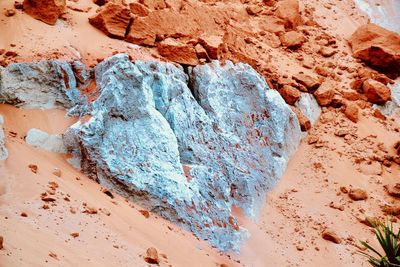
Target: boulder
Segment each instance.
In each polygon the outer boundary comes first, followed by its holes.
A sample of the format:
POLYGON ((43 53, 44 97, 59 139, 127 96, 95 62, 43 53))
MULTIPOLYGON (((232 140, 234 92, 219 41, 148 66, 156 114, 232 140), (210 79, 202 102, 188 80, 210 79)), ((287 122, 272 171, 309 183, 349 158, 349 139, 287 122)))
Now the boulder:
POLYGON ((123 5, 114 3, 115 2, 110 2, 100 8, 100 11, 93 16, 89 18, 89 23, 106 34, 108 36, 112 38, 120 39, 124 39, 129 25, 130 25, 132 18, 130 9, 123 5))
POLYGON ((188 76, 182 68, 169 63, 155 62, 130 62, 127 55, 119 54, 97 64, 95 75, 100 94, 91 105, 89 120, 80 120, 65 133, 69 151, 81 157, 83 170, 102 183, 123 191, 144 207, 188 228, 196 235, 222 250, 237 249, 246 232, 240 227, 231 212, 232 205, 239 206, 249 217, 255 217, 265 192, 273 186, 283 172, 290 157, 297 147, 301 138, 300 127, 296 117, 277 92, 269 88, 263 77, 246 64, 234 64, 228 60, 224 65, 217 61, 187 69, 188 76))
POLYGON ((300 47, 301 47, 305 40, 304 36, 300 33, 295 31, 288 31, 290 32, 286 32, 281 35, 280 38, 282 45, 288 48, 292 49, 296 49, 300 47))
POLYGON ((178 40, 172 38, 168 38, 157 44, 157 49, 159 54, 164 57, 170 61, 176 62, 181 64, 190 65, 198 65, 198 60, 196 51, 193 45, 183 43, 178 40))
POLYGON ((47 60, 38 62, 9 64, 6 68, 0 70, 1 83, 0 92, 0 103, 6 103, 25 108, 43 108, 47 109, 54 108, 68 108, 74 105, 77 105, 80 98, 80 92, 77 87, 76 79, 73 71, 71 67, 66 61, 47 60))
POLYGON ((279 91, 280 94, 287 104, 292 105, 293 105, 299 100, 301 93, 299 90, 289 85, 284 85, 279 91))
POLYGON ((275 12, 276 16, 284 20, 285 28, 289 29, 293 29, 300 25, 302 21, 300 13, 299 4, 298 0, 282 0, 277 3, 275 12))
POLYGON ((23 0, 23 6, 24 12, 36 19, 40 20, 50 25, 54 25, 60 15, 64 12, 66 5, 66 0, 23 0))
POLYGON ((335 93, 335 89, 334 85, 331 81, 327 80, 325 81, 324 81, 314 93, 315 94, 313 94, 317 101, 320 106, 328 106, 331 104, 333 97, 335 93))
POLYGON ((0 114, 0 161, 5 160, 8 158, 8 151, 5 145, 5 137, 3 129, 3 125, 4 121, 3 117, 0 114))
POLYGON ((359 27, 353 34, 349 40, 350 45, 351 45, 354 57, 360 58, 374 68, 390 73, 396 76, 400 75, 400 35, 385 29, 375 24, 370 23, 359 27))
POLYGON ((382 105, 384 104, 391 99, 391 92, 389 88, 383 84, 377 81, 370 79, 364 81, 363 86, 363 91, 369 102, 376 104, 382 105))
POLYGON ((110 2, 111 2, 118 4, 123 5, 127 4, 125 2, 125 0, 93 0, 93 2, 97 5, 102 6, 110 2))

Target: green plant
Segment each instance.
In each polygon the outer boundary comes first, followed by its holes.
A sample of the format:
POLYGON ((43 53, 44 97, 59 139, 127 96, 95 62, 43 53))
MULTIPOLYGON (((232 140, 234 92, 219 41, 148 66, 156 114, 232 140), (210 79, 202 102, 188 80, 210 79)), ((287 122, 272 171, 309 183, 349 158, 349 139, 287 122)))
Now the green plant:
POLYGON ((364 256, 368 258, 368 262, 375 267, 400 267, 400 248, 399 250, 400 228, 396 234, 393 229, 393 224, 392 222, 385 224, 381 222, 374 221, 367 218, 368 222, 374 227, 377 239, 379 243, 385 254, 383 255, 367 243, 363 241, 360 241, 362 245, 366 248, 368 252, 361 251, 360 253, 364 256))

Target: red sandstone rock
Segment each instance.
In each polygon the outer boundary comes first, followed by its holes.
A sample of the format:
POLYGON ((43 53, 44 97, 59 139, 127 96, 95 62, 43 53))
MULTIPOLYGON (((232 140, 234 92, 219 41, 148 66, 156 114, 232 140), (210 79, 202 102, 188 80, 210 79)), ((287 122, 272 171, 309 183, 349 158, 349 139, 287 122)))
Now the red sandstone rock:
POLYGON ((64 12, 66 5, 66 0, 24 0, 23 4, 23 8, 26 13, 34 18, 42 21, 50 25, 54 25, 60 15, 64 12))
POLYGON ((365 200, 368 198, 367 192, 365 190, 361 189, 351 189, 349 193, 348 194, 351 199, 356 201, 365 200))
POLYGON ((278 2, 275 13, 279 18, 283 19, 285 24, 285 28, 291 29, 295 28, 301 24, 301 19, 298 0, 283 0, 278 2))
POLYGON ((198 64, 198 60, 195 48, 191 45, 182 43, 175 39, 171 38, 167 38, 158 44, 157 48, 160 55, 171 61, 173 61, 182 64, 190 65, 194 65, 198 64))
POLYGON ((301 94, 299 90, 289 85, 284 85, 282 89, 279 90, 279 92, 287 104, 292 105, 299 99, 301 94))
POLYGON ((341 243, 341 238, 333 231, 328 229, 324 231, 323 230, 322 237, 324 239, 330 241, 334 243, 339 244, 341 243))
POLYGON ((294 49, 301 47, 305 40, 304 36, 300 33, 295 31, 290 31, 281 35, 280 38, 282 45, 289 48, 294 49))
POLYGON ((130 3, 129 6, 130 9, 133 14, 141 17, 145 17, 149 15, 150 11, 147 7, 139 3, 130 3))
POLYGON ((298 74, 293 76, 293 79, 299 83, 303 85, 307 88, 309 92, 313 92, 314 91, 320 86, 320 82, 316 79, 308 75, 301 73, 298 74))
POLYGON ((151 247, 147 249, 145 259, 146 262, 152 264, 159 264, 160 261, 159 258, 157 250, 153 247, 151 247))
POLYGON ((347 104, 344 112, 346 117, 352 121, 356 123, 359 119, 359 108, 356 104, 352 102, 348 102, 347 104))
POLYGON ((130 9, 122 5, 110 2, 103 6, 98 13, 91 17, 89 19, 90 24, 97 28, 106 34, 110 37, 120 39, 124 38, 128 27, 131 21, 131 14, 130 9))
POLYGON ((367 24, 360 27, 354 32, 349 41, 349 42, 352 47, 353 54, 354 56, 363 60, 372 66, 382 70, 385 70, 396 75, 396 76, 400 75, 400 35, 396 33, 387 30, 375 24, 367 24))
POLYGON ((291 106, 291 108, 296 115, 299 121, 300 126, 302 131, 308 131, 311 127, 311 122, 309 120, 298 108, 291 106))
POLYGON ((199 38, 199 43, 204 47, 207 52, 208 56, 212 59, 218 59, 224 45, 223 40, 223 36, 219 36, 213 35, 211 36, 203 36, 199 38))
POLYGON ((334 85, 331 81, 327 80, 326 81, 325 80, 314 93, 314 95, 317 101, 320 106, 327 106, 331 104, 335 91, 334 85))
POLYGON ((368 100, 372 103, 379 104, 381 105, 384 104, 391 99, 391 92, 389 88, 383 84, 377 81, 370 79, 367 80, 363 82, 363 91, 368 100))

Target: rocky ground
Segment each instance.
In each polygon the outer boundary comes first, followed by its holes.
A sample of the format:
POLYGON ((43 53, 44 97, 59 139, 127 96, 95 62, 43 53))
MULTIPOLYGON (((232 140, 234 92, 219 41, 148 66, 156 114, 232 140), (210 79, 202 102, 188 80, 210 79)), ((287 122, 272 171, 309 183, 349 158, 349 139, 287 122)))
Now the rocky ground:
MULTIPOLYGON (((160 264, 166 266, 366 266, 365 259, 356 253, 361 249, 359 240, 366 240, 376 245, 373 233, 365 221, 366 216, 384 220, 389 215, 399 216, 399 185, 400 97, 398 76, 400 72, 400 36, 374 24, 366 24, 371 20, 359 9, 360 1, 291 0, 273 1, 178 1, 168 0, 146 1, 100 1, 78 0, 62 2, 48 0, 36 6, 29 1, 20 2, 6 1, 0 2, 0 65, 6 67, 16 62, 26 62, 48 59, 79 60, 89 68, 117 53, 127 53, 130 59, 165 61, 181 64, 186 68, 215 60, 247 63, 263 76, 271 89, 277 90, 298 117, 304 137, 281 179, 267 197, 255 222, 245 216, 241 208, 233 206, 233 215, 240 226, 248 230, 250 238, 242 244, 240 253, 222 253, 180 228, 117 194, 104 188, 72 167, 67 161, 71 155, 58 154, 28 145, 38 141, 25 139, 29 129, 36 128, 55 136, 51 143, 78 119, 66 117, 63 110, 18 109, 9 105, 21 103, 8 101, 3 92, 0 100, 9 104, 0 104, 0 113, 4 118, 5 147, 0 140, 0 158, 9 158, 0 163, 0 246, 0 266, 42 266, 48 264, 59 266, 81 265, 92 266, 160 264)), ((389 22, 399 16, 396 4, 389 1, 375 3, 386 9, 389 22)), ((90 83, 84 92, 90 99, 97 97, 100 84, 90 83)))

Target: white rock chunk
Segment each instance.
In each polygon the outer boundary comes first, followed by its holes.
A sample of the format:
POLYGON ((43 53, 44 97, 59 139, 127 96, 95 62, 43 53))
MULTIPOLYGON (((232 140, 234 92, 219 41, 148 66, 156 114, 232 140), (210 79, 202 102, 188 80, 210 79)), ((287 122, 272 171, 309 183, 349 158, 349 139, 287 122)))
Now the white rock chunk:
POLYGON ((4 120, 2 116, 0 114, 0 160, 6 160, 8 157, 8 151, 5 145, 5 137, 3 129, 4 120))
POLYGON ((51 152, 58 153, 66 153, 67 149, 64 145, 64 143, 63 139, 61 135, 52 135, 45 132, 39 129, 33 128, 28 131, 28 132, 25 140, 27 144, 37 148, 41 148, 51 152))
POLYGON ((319 117, 321 113, 321 109, 318 103, 313 95, 308 93, 302 93, 299 100, 295 103, 295 105, 310 121, 312 125, 316 122, 319 117))

